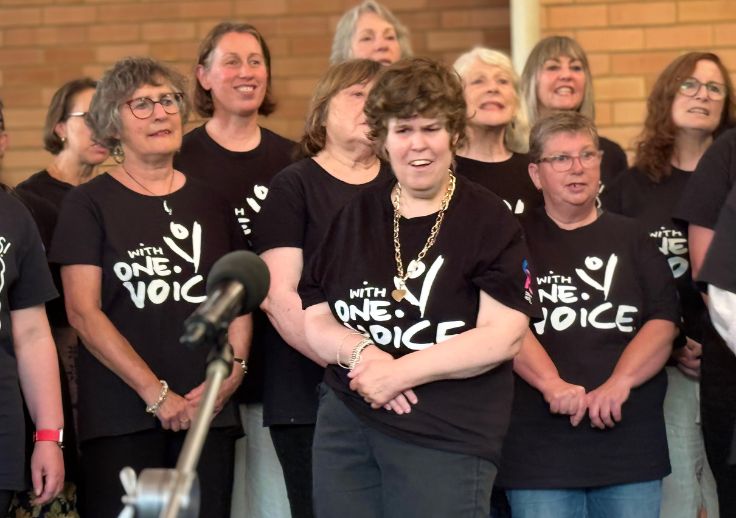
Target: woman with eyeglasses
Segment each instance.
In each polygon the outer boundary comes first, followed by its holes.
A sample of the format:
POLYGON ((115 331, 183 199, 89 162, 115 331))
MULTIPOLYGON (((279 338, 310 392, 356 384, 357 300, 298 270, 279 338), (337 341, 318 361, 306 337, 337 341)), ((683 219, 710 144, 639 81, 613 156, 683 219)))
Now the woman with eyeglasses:
MULTIPOLYGON (((179 343, 184 321, 206 298, 205 282, 212 264, 227 252, 244 247, 242 233, 233 220, 230 205, 202 183, 173 169, 173 157, 181 145, 183 125, 189 113, 183 76, 149 58, 123 58, 104 75, 92 100, 88 117, 94 139, 111 151, 118 164, 105 173, 75 189, 64 200, 51 247, 50 261, 60 264, 69 321, 78 333, 84 346, 79 353, 79 433, 84 490, 84 516, 115 516, 121 509, 122 488, 117 478, 121 467, 129 466, 138 471, 148 467, 173 468, 203 393, 208 347, 190 350, 179 343)), ((234 406, 227 401, 243 379, 244 371, 238 361, 218 394, 214 419, 198 467, 203 517, 229 517, 235 439, 241 432, 234 406)), ((243 358, 250 338, 250 319, 243 315, 232 322, 227 336, 237 358, 243 358)))
POLYGON ((671 217, 676 205, 698 162, 715 138, 734 123, 734 99, 728 71, 717 56, 711 53, 691 52, 678 57, 660 75, 649 96, 647 115, 637 148, 635 166, 611 185, 603 197, 603 208, 637 219, 668 260, 678 288, 683 316, 682 333, 666 369, 668 382, 665 410, 672 474, 664 479, 661 517, 690 518, 697 515, 701 508, 706 508, 709 516, 718 514, 715 484, 705 453, 703 431, 709 427, 705 421, 701 430, 699 406, 699 379, 701 375, 701 355, 708 359, 707 349, 713 347, 713 338, 705 304, 694 285, 688 243, 687 223, 671 217))
MULTIPOLYGON (((45 249, 49 249, 62 200, 71 189, 91 178, 95 168, 109 156, 108 150, 92 140, 91 131, 84 120, 97 83, 88 77, 69 81, 59 88, 52 97, 45 120, 43 138, 44 148, 52 154, 53 159, 46 169, 36 173, 18 185, 16 190, 29 208, 38 227, 45 249)), ((77 398, 76 368, 77 336, 67 321, 63 296, 54 299, 46 304, 47 314, 62 365, 62 395, 66 421, 64 451, 67 481, 64 498, 51 503, 70 512, 73 499, 74 484, 77 480, 76 469, 76 436, 73 415, 73 411, 77 398)), ((61 292, 62 288, 58 265, 52 265, 51 270, 56 288, 61 292)), ((31 505, 30 495, 18 494, 19 505, 27 507, 31 505)))
MULTIPOLYGON (((579 43, 570 37, 553 35, 540 40, 532 50, 525 64, 521 79, 522 94, 527 107, 531 126, 544 115, 557 110, 578 112, 595 121, 595 107, 592 74, 586 53, 579 43)), ((603 137, 599 137, 600 148, 603 153, 601 164, 601 185, 605 186, 627 167, 627 157, 620 145, 603 137)))
POLYGON ((510 427, 505 441, 498 484, 506 488, 513 518, 605 517, 658 518, 661 479, 670 472, 662 406, 667 382, 663 367, 670 354, 679 317, 675 287, 665 259, 635 221, 596 209, 601 157, 597 132, 591 120, 575 111, 557 112, 538 121, 531 130, 529 175, 544 197, 545 205, 522 219, 534 267, 537 299, 542 307, 543 319, 532 325, 514 362, 516 377, 510 427))

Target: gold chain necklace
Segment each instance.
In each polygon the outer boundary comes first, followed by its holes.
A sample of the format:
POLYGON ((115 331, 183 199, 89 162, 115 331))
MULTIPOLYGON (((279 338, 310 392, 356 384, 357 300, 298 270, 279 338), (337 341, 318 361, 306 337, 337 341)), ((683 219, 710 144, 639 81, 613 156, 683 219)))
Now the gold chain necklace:
MULTIPOLYGON (((406 279, 412 274, 414 270, 408 268, 405 274, 401 254, 401 247, 399 238, 400 206, 400 197, 402 189, 401 184, 397 183, 396 193, 393 200, 393 239, 395 258, 397 269, 398 287, 391 292, 391 297, 399 303, 406 295, 406 279)), ((445 194, 442 200, 441 206, 426 242, 414 261, 415 269, 418 264, 426 255, 430 248, 434 245, 446 211, 455 189, 455 177, 450 171, 449 178, 449 183, 445 194)))
POLYGON ((171 216, 173 212, 171 208, 168 205, 168 200, 164 197, 170 195, 172 191, 173 187, 173 183, 175 175, 175 171, 172 170, 171 176, 169 181, 168 192, 163 195, 158 195, 154 193, 137 179, 125 168, 124 163, 121 162, 120 165, 123 170, 129 178, 148 193, 162 201, 163 205, 164 212, 171 216))

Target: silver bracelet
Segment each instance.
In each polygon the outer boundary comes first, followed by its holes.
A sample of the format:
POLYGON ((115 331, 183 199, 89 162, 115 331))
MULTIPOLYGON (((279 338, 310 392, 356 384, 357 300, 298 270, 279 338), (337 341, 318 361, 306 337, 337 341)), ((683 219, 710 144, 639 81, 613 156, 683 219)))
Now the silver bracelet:
POLYGON ((155 416, 161 406, 167 398, 169 388, 168 383, 164 380, 159 380, 161 385, 161 391, 157 401, 151 405, 146 406, 146 412, 154 416, 155 416))
POLYGON ((375 345, 372 339, 368 338, 364 338, 354 346, 348 366, 349 370, 353 370, 360 362, 362 353, 364 349, 371 345, 375 345))
POLYGON ((354 335, 360 335, 360 333, 356 331, 351 331, 344 335, 340 341, 338 349, 336 355, 336 364, 341 367, 345 369, 350 369, 349 364, 342 363, 341 358, 341 352, 347 338, 354 335))

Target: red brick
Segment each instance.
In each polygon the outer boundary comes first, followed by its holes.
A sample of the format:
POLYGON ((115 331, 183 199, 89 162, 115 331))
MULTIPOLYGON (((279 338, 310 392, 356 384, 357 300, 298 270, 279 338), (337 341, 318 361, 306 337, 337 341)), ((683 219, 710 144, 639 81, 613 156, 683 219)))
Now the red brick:
POLYGON ((713 31, 711 25, 681 25, 664 28, 648 28, 644 30, 645 34, 645 47, 648 49, 667 49, 669 48, 676 49, 703 48, 711 45, 713 40, 713 31))
POLYGON ((139 24, 112 24, 98 25, 96 24, 88 28, 88 37, 91 42, 109 43, 130 42, 139 41, 141 33, 139 24))
POLYGON ((694 1, 682 1, 678 2, 678 20, 682 22, 713 21, 721 21, 736 18, 736 2, 731 0, 709 1, 694 1))
POLYGON ((489 8, 487 9, 453 10, 441 13, 441 24, 443 28, 451 29, 460 28, 476 28, 485 29, 491 27, 510 27, 510 13, 508 8, 489 8))
POLYGON ((44 61, 44 56, 42 51, 37 49, 0 49, 0 66, 17 65, 29 65, 42 64, 44 61))
POLYGON ((81 7, 75 6, 66 6, 62 7, 48 7, 43 10, 43 22, 46 23, 56 25, 91 23, 96 20, 97 8, 88 6, 81 7))
POLYGON ((577 33, 577 39, 588 52, 599 50, 629 50, 642 48, 644 40, 644 32, 640 29, 603 29, 601 30, 582 30, 577 33))
POLYGON ((14 8, 8 9, 4 8, 0 8, 0 27, 5 27, 37 25, 41 22, 41 9, 35 8, 14 8))
POLYGON ((609 20, 611 26, 624 25, 634 26, 671 24, 676 21, 677 11, 675 2, 637 2, 635 3, 625 3, 609 6, 609 20))
POLYGON ((607 7, 604 5, 595 5, 593 6, 577 6, 549 7, 545 9, 546 23, 549 28, 570 28, 601 27, 606 26, 608 21, 607 14, 607 7))
POLYGON ((443 51, 454 50, 463 51, 469 49, 478 44, 479 41, 483 41, 483 33, 477 30, 455 31, 431 31, 427 33, 427 48, 432 51, 443 51))

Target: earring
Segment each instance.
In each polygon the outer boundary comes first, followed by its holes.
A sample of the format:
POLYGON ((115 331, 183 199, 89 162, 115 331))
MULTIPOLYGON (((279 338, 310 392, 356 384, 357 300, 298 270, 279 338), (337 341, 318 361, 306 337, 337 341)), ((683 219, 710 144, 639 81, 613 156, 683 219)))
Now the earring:
POLYGON ((124 152, 120 143, 117 143, 113 148, 111 152, 111 155, 114 161, 118 164, 119 164, 123 163, 125 159, 124 152))
POLYGON ((60 137, 61 143, 63 144, 67 141, 66 137, 62 137, 64 136, 60 137))

